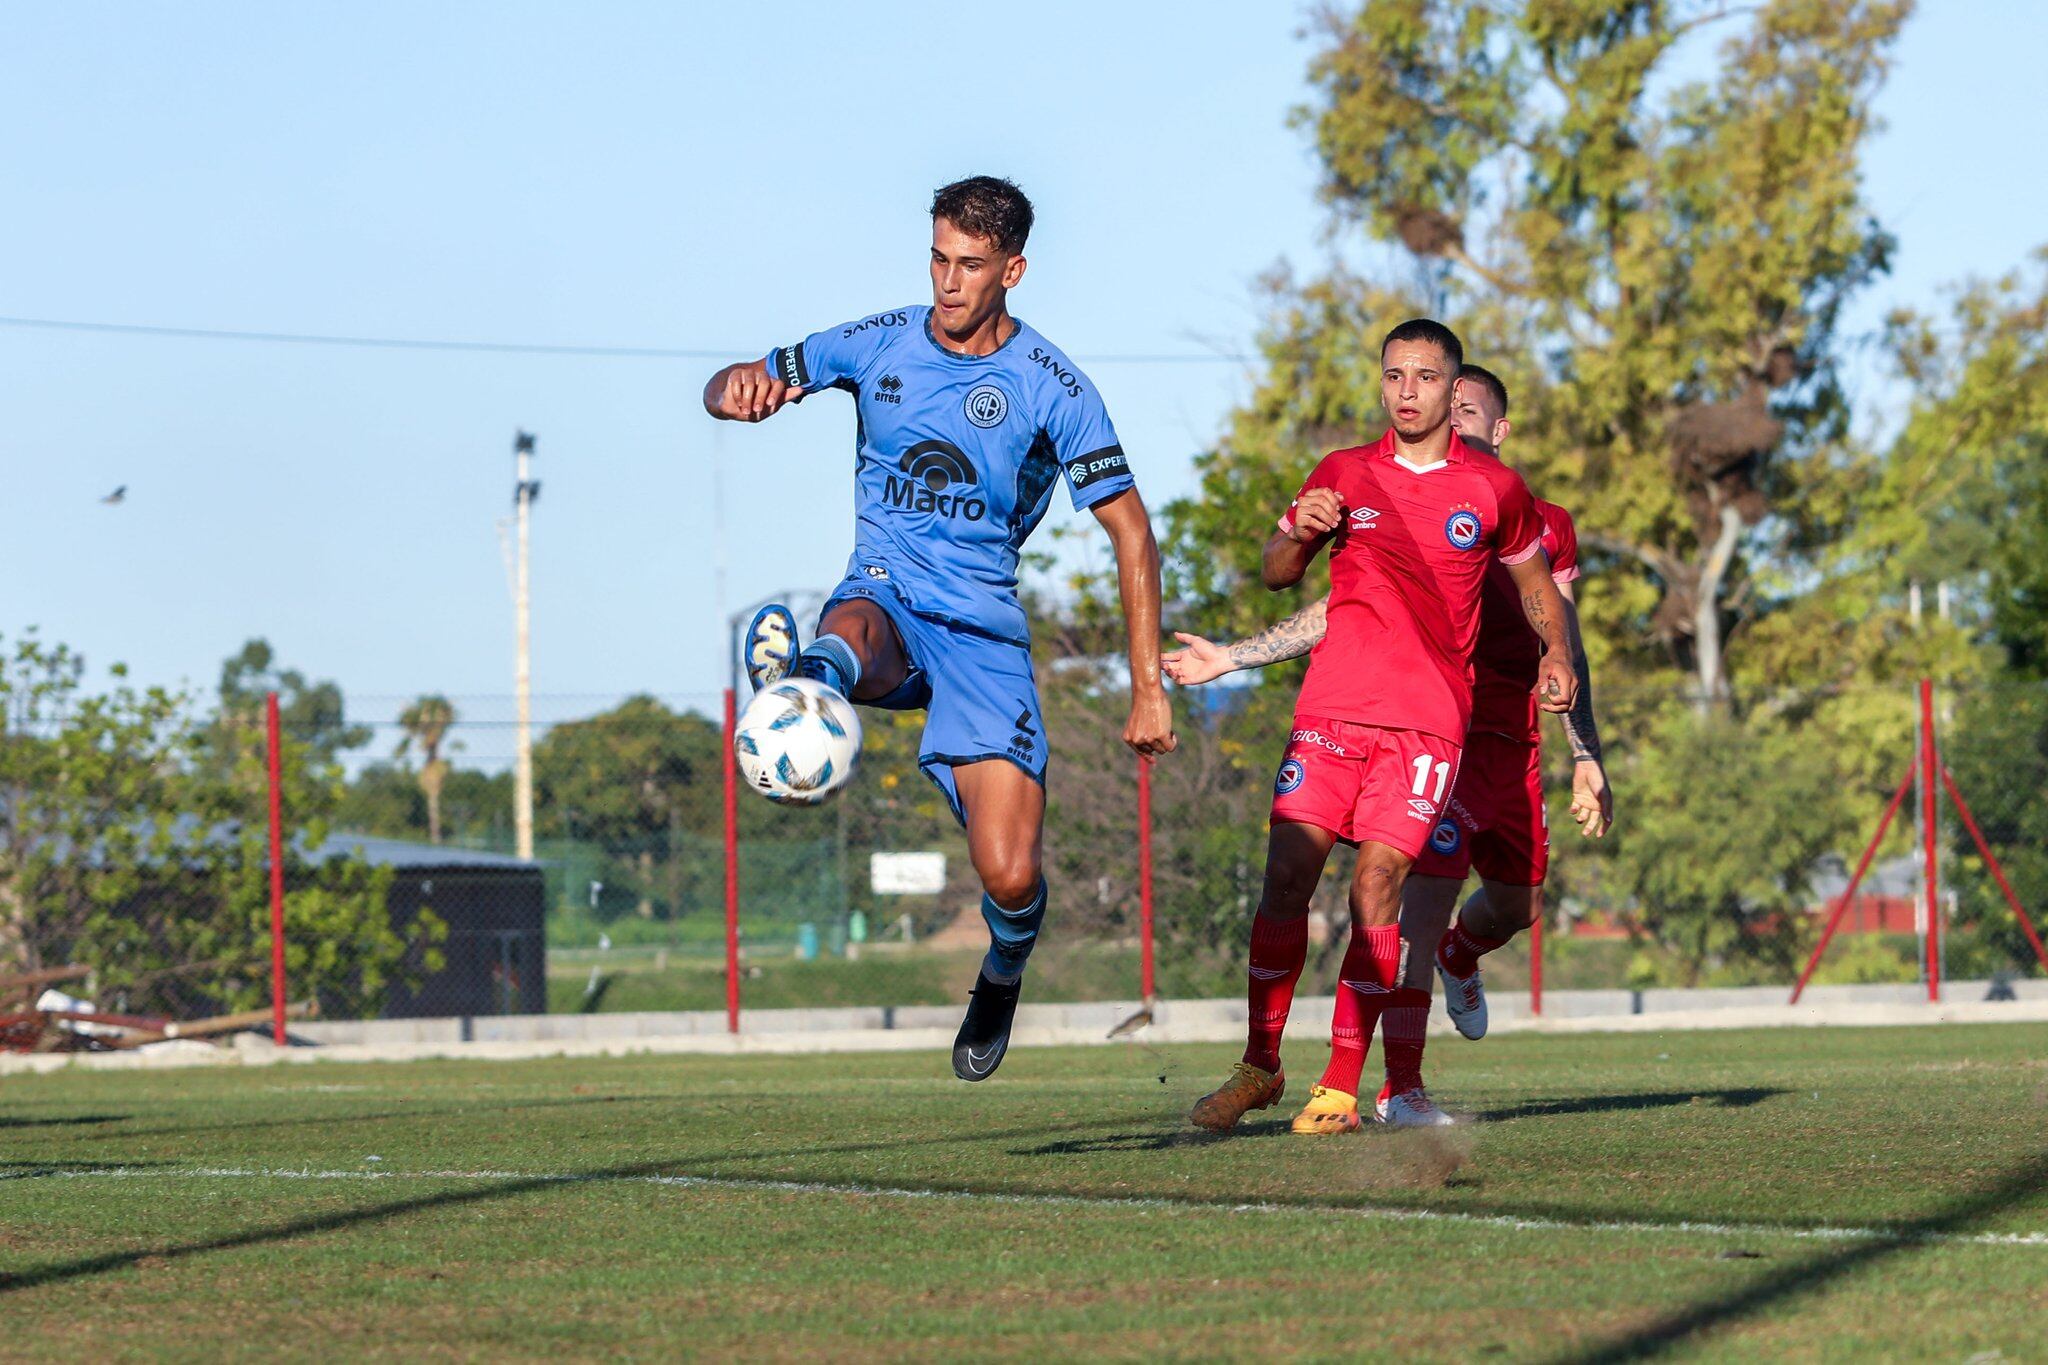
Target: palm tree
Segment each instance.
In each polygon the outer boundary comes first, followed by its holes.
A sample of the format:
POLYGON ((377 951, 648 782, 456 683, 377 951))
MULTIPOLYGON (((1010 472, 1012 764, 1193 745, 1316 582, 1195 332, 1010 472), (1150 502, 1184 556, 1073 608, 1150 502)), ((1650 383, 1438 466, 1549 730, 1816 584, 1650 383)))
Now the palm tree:
POLYGON ((441 841, 440 799, 450 764, 440 756, 448 732, 457 721, 454 705, 442 695, 421 696, 401 712, 397 722, 406 733, 394 755, 402 758, 416 745, 423 759, 416 780, 427 802, 430 843, 438 845, 441 841))

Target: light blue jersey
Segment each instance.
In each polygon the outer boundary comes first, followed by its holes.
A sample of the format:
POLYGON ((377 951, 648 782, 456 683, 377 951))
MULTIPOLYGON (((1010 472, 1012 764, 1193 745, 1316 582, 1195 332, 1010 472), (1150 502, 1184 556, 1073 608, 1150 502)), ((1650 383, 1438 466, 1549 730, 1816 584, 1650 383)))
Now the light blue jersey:
POLYGON ((834 387, 851 392, 857 404, 856 535, 848 576, 888 582, 910 610, 932 621, 1016 644, 1028 644, 1028 625, 1017 592, 1020 548, 1047 512, 1056 482, 1067 481, 1075 509, 1089 508, 1134 486, 1114 428, 1091 381, 1028 324, 1018 321, 1010 339, 989 356, 968 356, 942 348, 930 333, 928 305, 886 312, 813 334, 797 345, 778 348, 765 359, 770 373, 808 393, 834 387))

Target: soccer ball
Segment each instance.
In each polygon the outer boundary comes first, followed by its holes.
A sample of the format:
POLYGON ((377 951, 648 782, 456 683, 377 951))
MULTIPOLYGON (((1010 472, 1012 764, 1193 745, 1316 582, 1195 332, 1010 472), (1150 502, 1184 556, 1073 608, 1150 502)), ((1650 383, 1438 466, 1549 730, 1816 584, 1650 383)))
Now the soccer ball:
POLYGON ((787 678, 763 688, 739 715, 734 740, 734 756, 747 785, 771 800, 784 804, 819 805, 852 779, 863 734, 855 708, 837 692, 819 682, 803 678, 787 678))

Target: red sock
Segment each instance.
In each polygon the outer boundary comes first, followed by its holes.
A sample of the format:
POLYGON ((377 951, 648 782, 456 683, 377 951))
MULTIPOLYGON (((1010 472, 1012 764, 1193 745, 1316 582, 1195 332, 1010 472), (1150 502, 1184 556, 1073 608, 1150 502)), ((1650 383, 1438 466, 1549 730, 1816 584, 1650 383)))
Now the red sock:
POLYGON ((1438 963, 1453 977, 1470 977, 1478 968, 1478 958, 1504 945, 1508 940, 1482 938, 1467 929, 1462 914, 1442 939, 1437 956, 1438 963))
POLYGON ((1243 1061, 1271 1072, 1280 1071, 1280 1046, 1296 985, 1305 963, 1309 923, 1306 914, 1287 919, 1274 919, 1261 912, 1254 919, 1250 942, 1248 982, 1248 1040, 1243 1061))
POLYGON ((1380 1020, 1384 1052, 1385 1070, 1391 1093, 1398 1094, 1422 1085, 1421 1066, 1431 999, 1429 991, 1403 986, 1391 992, 1380 1020))
POLYGON ((1332 1026, 1331 1057, 1321 1081, 1323 1086, 1356 1096, 1371 1036, 1399 975, 1402 946, 1398 924, 1354 930, 1341 967, 1332 1026))

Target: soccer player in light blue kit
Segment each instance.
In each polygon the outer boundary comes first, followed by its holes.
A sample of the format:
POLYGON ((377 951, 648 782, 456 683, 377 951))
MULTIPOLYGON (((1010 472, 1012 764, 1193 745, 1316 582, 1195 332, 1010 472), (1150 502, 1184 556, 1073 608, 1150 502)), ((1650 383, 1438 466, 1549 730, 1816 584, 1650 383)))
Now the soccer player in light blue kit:
POLYGON ((1020 550, 1064 480, 1076 509, 1089 509, 1107 530, 1117 558, 1133 692, 1124 741, 1141 756, 1163 755, 1177 744, 1159 666, 1160 561, 1150 522, 1113 427, 1092 382, 1045 338, 1007 311, 1007 292, 1022 280, 1033 208, 1008 180, 978 176, 941 188, 933 198, 932 303, 873 314, 716 372, 703 390, 706 411, 723 420, 759 421, 821 389, 844 389, 857 403, 856 538, 846 577, 828 600, 812 643, 800 652, 789 608, 772 604, 756 616, 745 645, 749 679, 758 690, 794 670, 870 707, 927 710, 919 761, 965 828, 992 940, 953 1049, 953 1070, 965 1081, 992 1076, 1005 1054, 1024 969, 1044 916, 1047 891, 1041 872, 1047 751, 1017 578, 1020 550))

